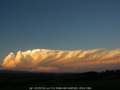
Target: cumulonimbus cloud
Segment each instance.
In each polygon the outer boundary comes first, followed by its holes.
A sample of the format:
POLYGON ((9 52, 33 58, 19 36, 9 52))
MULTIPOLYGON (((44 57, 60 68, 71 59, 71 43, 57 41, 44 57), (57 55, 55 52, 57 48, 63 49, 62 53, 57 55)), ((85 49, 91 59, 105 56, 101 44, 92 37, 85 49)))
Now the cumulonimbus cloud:
POLYGON ((16 55, 15 54, 11 52, 8 56, 6 56, 2 64, 3 67, 6 68, 16 69, 20 69, 20 68, 25 70, 40 71, 66 71, 83 69, 91 67, 93 68, 97 68, 97 66, 103 65, 110 65, 120 63, 120 49, 110 50, 108 50, 101 48, 97 49, 89 50, 75 50, 71 51, 67 50, 57 50, 43 49, 39 49, 29 50, 24 52, 18 51, 16 55))

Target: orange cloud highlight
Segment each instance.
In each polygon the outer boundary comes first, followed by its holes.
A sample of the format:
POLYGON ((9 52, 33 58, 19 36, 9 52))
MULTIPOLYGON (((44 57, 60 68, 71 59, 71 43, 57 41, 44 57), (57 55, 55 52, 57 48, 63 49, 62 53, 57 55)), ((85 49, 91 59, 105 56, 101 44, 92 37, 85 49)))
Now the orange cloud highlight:
POLYGON ((3 67, 5 68, 18 69, 22 68, 23 69, 35 71, 60 71, 75 70, 73 69, 78 70, 87 67, 87 68, 92 67, 94 68, 95 65, 101 66, 99 65, 115 64, 120 63, 120 49, 111 50, 107 50, 102 48, 99 49, 89 50, 76 50, 72 51, 66 50, 57 50, 43 49, 39 49, 29 50, 24 52, 18 51, 16 56, 15 54, 11 52, 8 56, 6 56, 2 64, 3 67))

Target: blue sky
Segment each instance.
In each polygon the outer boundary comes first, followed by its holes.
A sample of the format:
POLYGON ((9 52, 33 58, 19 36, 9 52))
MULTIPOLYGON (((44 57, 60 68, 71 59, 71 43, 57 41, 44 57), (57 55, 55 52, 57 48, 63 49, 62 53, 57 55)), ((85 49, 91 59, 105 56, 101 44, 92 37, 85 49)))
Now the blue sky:
POLYGON ((120 0, 0 0, 0 64, 2 63, 4 58, 11 52, 13 52, 16 54, 19 50, 23 51, 30 50, 38 48, 39 49, 43 49, 64 50, 86 50, 100 48, 113 49, 120 48, 120 0))

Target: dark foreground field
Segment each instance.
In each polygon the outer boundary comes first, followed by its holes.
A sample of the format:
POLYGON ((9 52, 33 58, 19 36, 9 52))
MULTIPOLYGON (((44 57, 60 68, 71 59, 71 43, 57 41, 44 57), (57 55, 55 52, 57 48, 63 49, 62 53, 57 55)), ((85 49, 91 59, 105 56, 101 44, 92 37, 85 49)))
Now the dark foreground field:
POLYGON ((3 70, 5 71, 0 71, 0 90, 120 90, 120 70, 110 70, 112 71, 107 70, 104 72, 96 72, 92 71, 83 73, 37 73, 36 71, 36 73, 16 71, 9 71, 3 70))

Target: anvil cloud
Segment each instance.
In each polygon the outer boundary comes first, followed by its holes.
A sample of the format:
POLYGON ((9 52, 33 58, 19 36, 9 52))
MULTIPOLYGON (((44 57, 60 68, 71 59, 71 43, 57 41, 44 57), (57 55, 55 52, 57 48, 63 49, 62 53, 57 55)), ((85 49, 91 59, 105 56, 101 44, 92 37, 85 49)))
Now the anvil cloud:
POLYGON ((55 72, 64 71, 77 71, 81 70, 83 71, 91 68, 91 71, 93 68, 97 70, 97 68, 104 67, 108 65, 110 65, 114 68, 116 64, 120 63, 120 48, 118 49, 112 50, 108 50, 101 48, 97 49, 89 50, 75 50, 71 51, 67 50, 57 50, 43 49, 39 49, 29 50, 24 52, 20 51, 19 50, 15 56, 15 54, 11 52, 8 56, 6 56, 2 64, 2 65, 4 68, 15 69, 29 70, 34 71, 57 71, 55 72))

